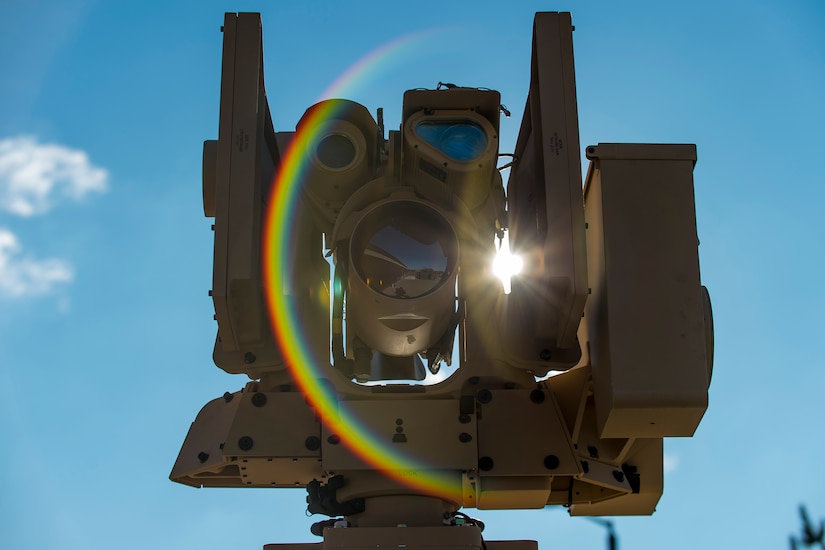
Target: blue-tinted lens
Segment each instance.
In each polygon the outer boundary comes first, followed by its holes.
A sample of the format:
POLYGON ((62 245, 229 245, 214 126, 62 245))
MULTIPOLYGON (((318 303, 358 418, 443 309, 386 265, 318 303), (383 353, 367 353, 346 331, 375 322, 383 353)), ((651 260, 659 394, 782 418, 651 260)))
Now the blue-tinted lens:
POLYGON ((487 149, 487 136, 483 129, 476 123, 469 121, 443 121, 431 120, 419 122, 415 129, 416 135, 452 159, 462 162, 467 162, 477 159, 487 149))

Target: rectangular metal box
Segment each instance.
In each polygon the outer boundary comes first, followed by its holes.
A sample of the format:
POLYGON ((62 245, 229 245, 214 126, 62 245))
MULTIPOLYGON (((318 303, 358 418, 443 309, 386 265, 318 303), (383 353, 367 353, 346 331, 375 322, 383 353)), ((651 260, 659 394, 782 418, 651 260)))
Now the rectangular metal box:
POLYGON ((710 349, 704 323, 710 311, 700 281, 693 181, 696 152, 695 145, 601 144, 586 148, 590 163, 584 188, 587 253, 590 293, 585 309, 586 343, 592 366, 597 424, 602 438, 692 436, 707 407, 710 349))

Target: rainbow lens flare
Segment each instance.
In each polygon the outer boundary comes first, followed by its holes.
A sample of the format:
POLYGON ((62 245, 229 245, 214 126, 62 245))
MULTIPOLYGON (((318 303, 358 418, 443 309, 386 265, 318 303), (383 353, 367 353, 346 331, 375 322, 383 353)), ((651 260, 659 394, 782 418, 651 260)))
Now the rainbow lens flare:
MULTIPOLYGON (((309 163, 308 146, 326 126, 327 121, 335 118, 335 104, 331 103, 314 110, 293 138, 288 149, 282 153, 280 169, 275 176, 265 218, 262 253, 267 305, 275 336, 291 375, 328 430, 340 436, 341 443, 373 469, 419 493, 436 496, 461 503, 460 472, 435 470, 434 466, 412 457, 365 426, 345 400, 338 401, 334 389, 323 380, 328 377, 329 356, 316 357, 303 331, 300 315, 290 300, 284 300, 280 290, 288 287, 288 277, 291 267, 289 243, 295 234, 295 210, 307 172, 309 163)), ((430 37, 432 30, 403 37, 381 47, 364 57, 337 80, 323 97, 334 97, 365 76, 396 56, 399 51, 406 50, 430 37)))

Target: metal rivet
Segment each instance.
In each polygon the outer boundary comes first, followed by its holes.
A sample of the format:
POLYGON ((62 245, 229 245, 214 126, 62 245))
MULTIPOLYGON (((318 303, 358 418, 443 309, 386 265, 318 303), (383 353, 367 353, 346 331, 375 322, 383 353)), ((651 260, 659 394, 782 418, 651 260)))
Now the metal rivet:
POLYGON ((257 407, 263 407, 267 402, 267 398, 265 394, 258 392, 253 395, 251 399, 253 405, 257 407))
POLYGON ((491 403, 493 396, 490 390, 486 389, 483 389, 478 392, 477 397, 479 403, 486 404, 491 403))
POLYGON ((556 455, 547 455, 544 459, 544 465, 546 469, 552 470, 556 469, 561 464, 559 459, 556 455))

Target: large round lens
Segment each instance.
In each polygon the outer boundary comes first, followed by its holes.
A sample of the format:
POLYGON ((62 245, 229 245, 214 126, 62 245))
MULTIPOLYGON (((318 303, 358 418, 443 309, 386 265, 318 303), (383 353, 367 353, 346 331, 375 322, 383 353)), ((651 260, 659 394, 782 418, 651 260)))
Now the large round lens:
POLYGON ((318 160, 326 167, 332 169, 342 169, 352 163, 356 155, 356 149, 354 144, 347 136, 340 134, 332 134, 323 138, 318 144, 316 151, 318 160))
POLYGON ((472 121, 438 120, 426 120, 418 123, 415 128, 416 135, 452 159, 463 162, 468 162, 476 159, 483 154, 487 147, 487 135, 479 125, 472 121))
POLYGON ((432 292, 451 276, 456 264, 458 248, 455 233, 444 217, 434 210, 420 203, 403 201, 384 204, 368 214, 358 225, 353 233, 351 249, 353 263, 358 275, 370 288, 384 295, 400 299, 416 298, 432 292))

